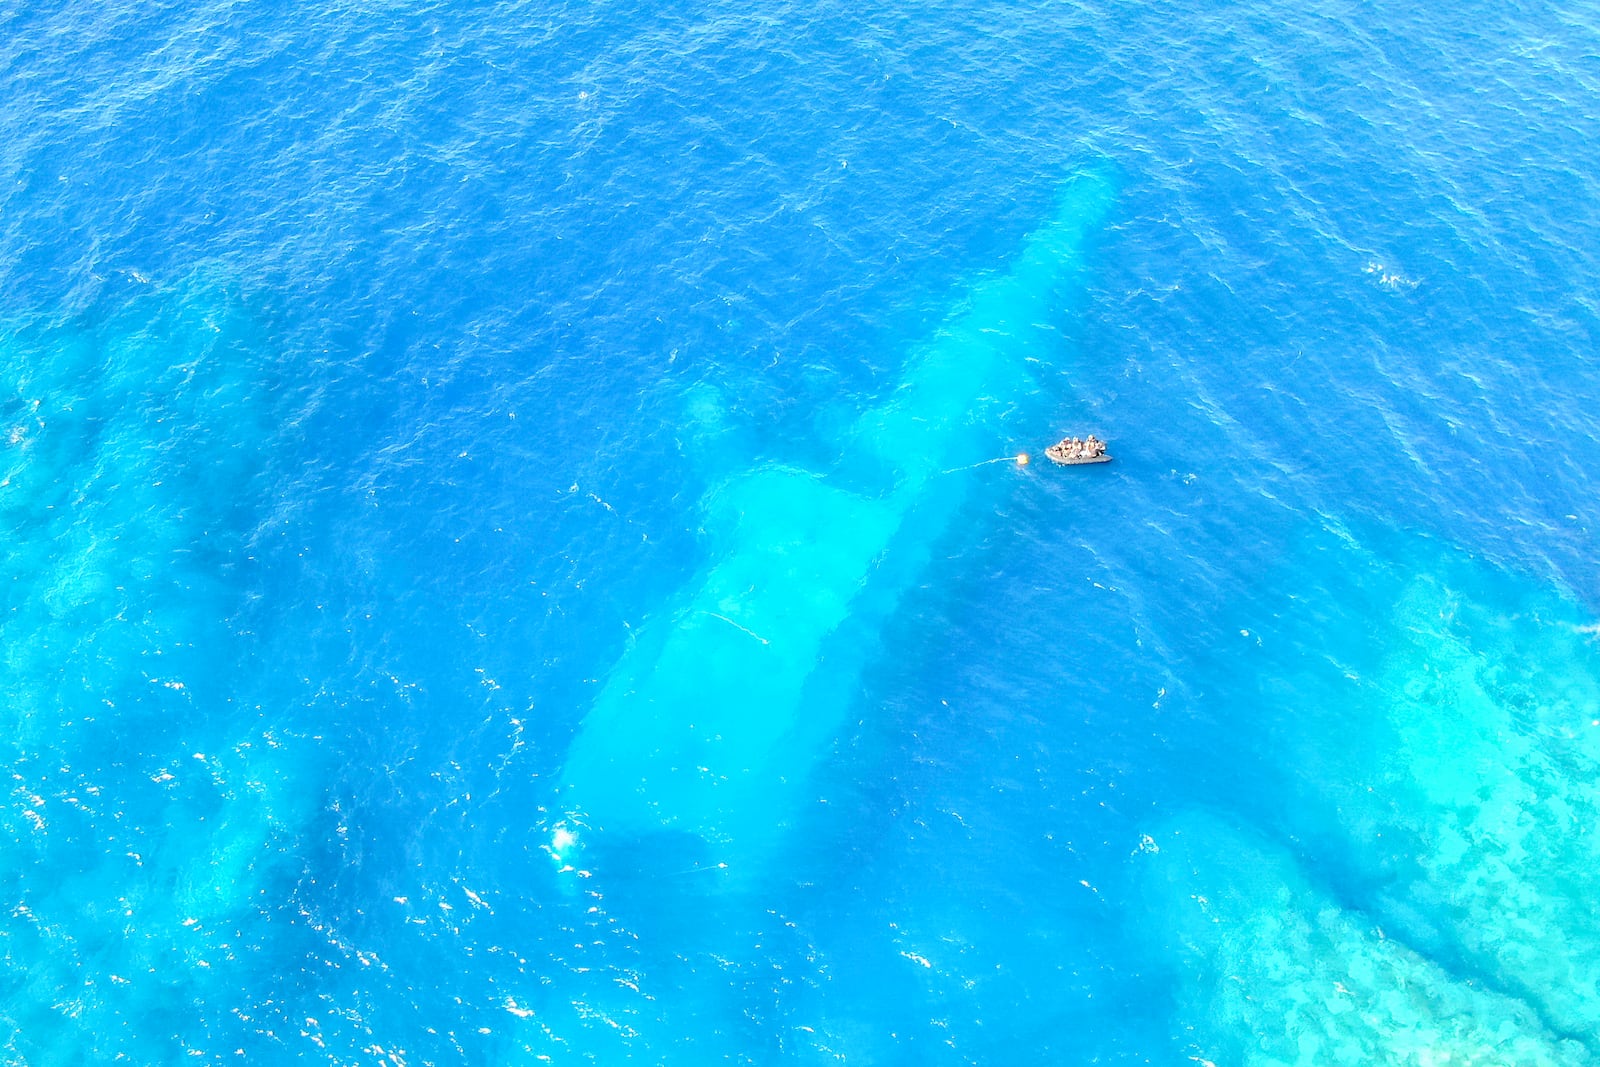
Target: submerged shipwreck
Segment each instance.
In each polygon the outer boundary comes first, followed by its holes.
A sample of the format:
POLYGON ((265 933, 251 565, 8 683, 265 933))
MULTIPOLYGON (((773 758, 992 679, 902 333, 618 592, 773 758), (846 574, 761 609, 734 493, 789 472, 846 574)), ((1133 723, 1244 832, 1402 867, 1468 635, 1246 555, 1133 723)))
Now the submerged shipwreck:
POLYGON ((849 713, 857 679, 876 648, 878 628, 919 576, 968 491, 983 484, 976 471, 1003 447, 1008 412, 1034 389, 1032 367, 1060 357, 1060 335, 1052 322, 1082 289, 1086 253, 1115 198, 1109 177, 1090 168, 1062 187, 1053 216, 1031 235, 1007 271, 982 277, 933 336, 911 350, 896 386, 845 428, 833 451, 848 461, 824 472, 777 462, 710 472, 701 511, 705 554, 703 568, 636 630, 576 732, 560 775, 559 797, 564 816, 552 828, 547 850, 560 870, 576 870, 588 845, 611 840, 617 863, 638 869, 648 855, 670 855, 672 869, 711 870, 735 880, 762 870, 791 823, 816 802, 807 785, 849 713))

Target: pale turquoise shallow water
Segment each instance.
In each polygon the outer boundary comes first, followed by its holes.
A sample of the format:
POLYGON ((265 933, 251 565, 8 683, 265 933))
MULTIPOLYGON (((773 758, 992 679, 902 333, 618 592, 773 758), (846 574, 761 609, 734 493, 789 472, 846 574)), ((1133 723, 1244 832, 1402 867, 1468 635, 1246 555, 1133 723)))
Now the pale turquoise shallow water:
POLYGON ((1583 1064, 1600 1056, 1596 604, 1597 19, 1584 7, 1139 6, 725 7, 225 4, 0 9, 0 512, 5 519, 0 741, 11 783, 0 817, 0 1043, 6 1062, 1583 1064), (1037 455, 1067 429, 1110 439, 1113 465, 1063 472, 1037 455))

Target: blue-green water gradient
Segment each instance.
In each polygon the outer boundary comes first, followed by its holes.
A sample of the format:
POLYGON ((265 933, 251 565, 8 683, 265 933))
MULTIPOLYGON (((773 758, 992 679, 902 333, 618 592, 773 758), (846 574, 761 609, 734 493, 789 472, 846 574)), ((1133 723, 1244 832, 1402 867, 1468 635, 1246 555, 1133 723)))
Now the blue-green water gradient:
POLYGON ((1584 1064, 1600 1056, 1600 917, 1593 906, 1600 677, 1596 659, 1600 25, 1585 5, 959 4, 338 3, 0 5, 0 753, 0 1058, 9 1063, 1584 1064), (1060 470, 1040 456, 1062 434, 1107 438, 1113 464, 1060 470))

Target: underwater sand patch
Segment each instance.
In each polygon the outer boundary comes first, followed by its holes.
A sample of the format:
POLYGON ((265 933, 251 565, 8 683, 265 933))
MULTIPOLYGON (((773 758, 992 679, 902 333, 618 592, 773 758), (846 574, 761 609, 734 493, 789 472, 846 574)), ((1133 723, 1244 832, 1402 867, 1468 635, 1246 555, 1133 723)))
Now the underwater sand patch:
POLYGON ((1159 849, 1139 854, 1156 949, 1177 966, 1177 1026, 1193 1062, 1269 1067, 1384 1064, 1423 1067, 1537 1067, 1590 1063, 1584 1046, 1551 1034, 1524 1002, 1459 980, 1311 885, 1286 853, 1207 816, 1194 814, 1153 835, 1159 849))

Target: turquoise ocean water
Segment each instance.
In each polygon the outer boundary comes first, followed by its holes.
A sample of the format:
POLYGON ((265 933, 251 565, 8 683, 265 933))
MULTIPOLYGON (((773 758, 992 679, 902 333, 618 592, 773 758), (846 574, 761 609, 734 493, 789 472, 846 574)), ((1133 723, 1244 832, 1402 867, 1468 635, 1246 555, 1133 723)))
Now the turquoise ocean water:
POLYGON ((1591 4, 1144 3, 755 4, 541 3, 0 3, 0 753, 0 1059, 7 1063, 666 1064, 1578 1065, 1600 1062, 1600 93, 1600 12, 1591 4), (1041 461, 1045 444, 1090 430, 1111 441, 1112 465, 1061 470, 1041 461))

